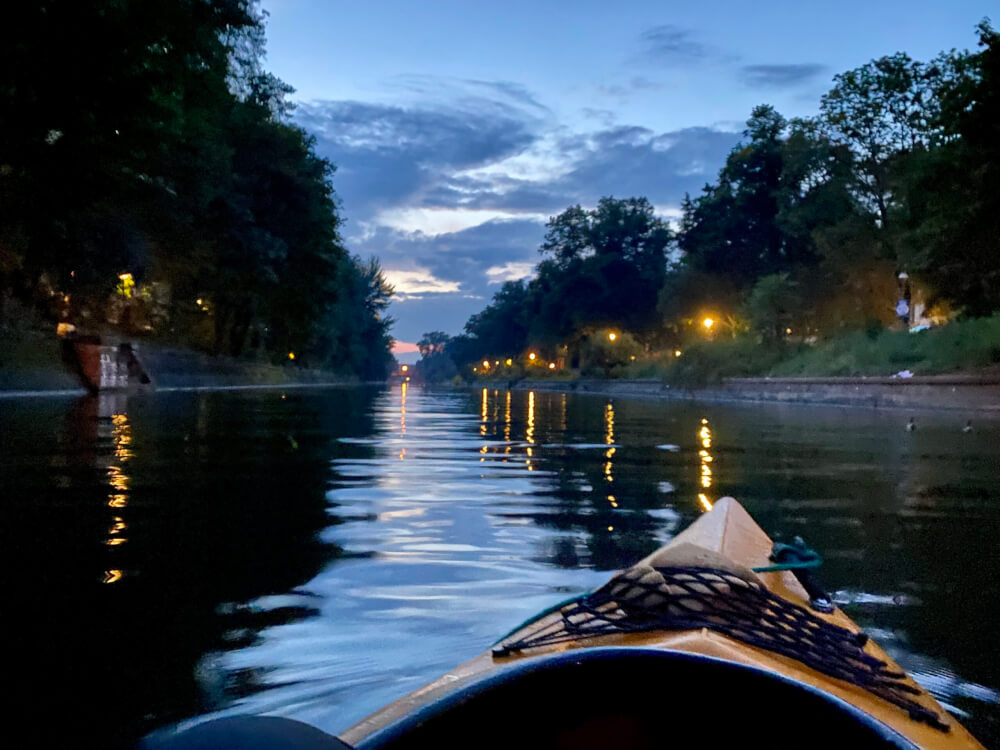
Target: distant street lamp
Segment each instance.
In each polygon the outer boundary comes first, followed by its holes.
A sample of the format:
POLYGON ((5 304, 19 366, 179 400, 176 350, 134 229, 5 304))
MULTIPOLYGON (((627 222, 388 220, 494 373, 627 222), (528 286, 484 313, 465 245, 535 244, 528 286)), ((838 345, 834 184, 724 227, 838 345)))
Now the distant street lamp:
POLYGON ((507 358, 505 361, 505 365, 509 367, 510 366, 512 365, 512 360, 511 358, 507 358))
POLYGON ((529 360, 533 361, 536 359, 536 355, 534 352, 530 352, 528 356, 529 356, 529 360))
POLYGON ((711 330, 715 323, 715 321, 710 317, 706 317, 702 322, 706 330, 711 330))
POLYGON ((609 332, 608 337, 609 341, 614 342, 617 338, 617 334, 614 332, 609 332))
POLYGON ((404 373, 408 371, 408 365, 404 365, 406 364, 402 365, 401 370, 404 373))
POLYGON ((485 359, 482 363, 484 369, 488 369, 489 367, 489 362, 486 360, 485 359))
POLYGON ((551 371, 552 370, 556 369, 556 364, 554 363, 549 363, 548 367, 551 371))

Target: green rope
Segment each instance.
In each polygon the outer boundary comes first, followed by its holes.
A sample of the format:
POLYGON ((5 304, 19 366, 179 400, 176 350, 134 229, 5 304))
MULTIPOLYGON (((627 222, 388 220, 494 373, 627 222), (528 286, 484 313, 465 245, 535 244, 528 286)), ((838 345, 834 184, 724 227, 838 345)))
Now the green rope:
POLYGON ((813 560, 815 561, 795 562, 756 567, 752 568, 752 571, 757 573, 770 572, 776 572, 799 569, 819 568, 823 560, 813 560))
POLYGON ((807 546, 801 537, 795 537, 792 544, 775 543, 770 557, 771 561, 784 560, 771 565, 751 568, 756 573, 819 568, 823 561, 821 556, 814 550, 807 546))

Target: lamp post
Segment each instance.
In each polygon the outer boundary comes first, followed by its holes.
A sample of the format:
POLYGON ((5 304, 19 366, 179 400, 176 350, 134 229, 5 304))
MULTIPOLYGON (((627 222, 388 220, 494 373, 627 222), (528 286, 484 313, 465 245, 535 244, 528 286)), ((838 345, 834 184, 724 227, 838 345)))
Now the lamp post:
POLYGON ((908 274, 904 271, 899 273, 897 277, 898 287, 898 300, 895 307, 895 312, 897 317, 903 325, 904 330, 909 330, 911 319, 911 306, 910 302, 911 298, 909 279, 908 274))

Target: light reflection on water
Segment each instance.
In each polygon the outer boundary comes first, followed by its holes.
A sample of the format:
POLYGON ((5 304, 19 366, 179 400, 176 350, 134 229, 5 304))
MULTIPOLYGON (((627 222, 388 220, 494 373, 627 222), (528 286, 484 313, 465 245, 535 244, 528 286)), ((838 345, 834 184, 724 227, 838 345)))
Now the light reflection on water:
MULTIPOLYGON (((566 394, 494 392, 483 388, 478 394, 478 434, 455 418, 466 405, 462 395, 447 393, 411 395, 411 431, 402 442, 385 441, 372 456, 343 458, 335 466, 342 479, 328 495, 338 514, 366 520, 330 529, 330 540, 372 556, 359 563, 334 565, 308 585, 328 598, 331 610, 316 620, 285 627, 272 657, 269 645, 227 656, 225 669, 282 661, 270 684, 280 686, 247 699, 238 709, 289 714, 335 731, 484 649, 496 636, 553 601, 604 582, 607 569, 624 566, 672 536, 698 513, 710 510, 715 499, 740 487, 722 472, 714 454, 713 440, 730 462, 749 450, 715 434, 710 418, 687 413, 650 435, 649 424, 636 425, 639 406, 582 399, 570 415, 566 394), (602 444, 588 443, 588 413, 600 409, 602 444), (650 453, 665 440, 677 441, 679 456, 650 453), (316 650, 326 654, 327 680, 313 671, 316 650), (404 468, 386 461, 384 454, 398 451, 413 460, 404 468), (344 608, 378 631, 364 635, 344 608), (617 426, 618 410, 634 418, 623 434, 617 426), (333 655, 352 642, 351 654, 333 655), (290 647, 290 640, 303 639, 302 647, 290 647), (620 468, 618 458, 633 453, 620 468)), ((894 657, 913 668, 948 706, 968 720, 969 712, 954 703, 997 705, 997 691, 957 676, 944 660, 915 655, 899 637, 885 643, 894 657)), ((858 593, 842 604, 863 621, 878 616, 880 608, 919 605, 918 597, 858 593)), ((782 499, 790 507, 785 522, 798 534, 798 524, 855 527, 856 503, 838 504, 847 516, 817 518, 797 500, 782 499)), ((375 430, 389 420, 397 401, 405 408, 405 388, 377 404, 375 430)), ((823 532, 810 535, 818 544, 823 532)))
MULTIPOLYGON (((627 566, 668 540, 725 494, 737 496, 776 539, 802 535, 827 559, 822 573, 841 605, 943 701, 960 713, 988 745, 995 741, 1000 655, 983 645, 1000 613, 996 590, 1000 561, 991 552, 1000 528, 997 423, 983 422, 972 436, 959 433, 964 420, 944 414, 922 417, 919 432, 905 432, 906 415, 887 412, 630 402, 572 395, 489 390, 432 392, 402 382, 385 393, 359 390, 186 394, 51 406, 41 415, 20 407, 0 412, 0 479, 14 500, 10 512, 53 534, 48 550, 10 533, 0 540, 60 589, 42 589, 22 581, 10 596, 25 603, 28 621, 50 623, 31 648, 43 650, 70 637, 54 661, 86 676, 114 631, 120 659, 100 661, 102 691, 123 725, 145 729, 196 714, 264 712, 301 718, 333 733, 481 651, 518 622, 554 602, 603 583, 611 570, 627 566), (65 629, 66 608, 94 625, 65 629)), ((69 686, 58 707, 85 689, 69 686)))
POLYGON ((601 452, 572 450, 584 435, 568 431, 590 428, 572 424, 565 395, 501 392, 484 389, 476 391, 476 425, 461 418, 469 407, 466 394, 407 392, 404 385, 376 403, 374 430, 386 435, 380 443, 361 445, 349 438, 352 454, 332 462, 337 478, 327 495, 333 514, 348 522, 329 528, 323 537, 364 558, 334 564, 304 587, 326 601, 318 618, 285 626, 252 649, 210 656, 216 670, 225 673, 267 664, 267 690, 244 699, 234 710, 288 714, 335 731, 484 649, 510 627, 555 601, 603 583, 609 570, 625 565, 675 534, 680 517, 669 498, 659 494, 623 509, 612 491, 616 468, 615 405, 602 404, 601 452), (407 434, 388 428, 406 409, 407 434), (617 532, 641 546, 616 548, 617 532), (594 493, 598 476, 608 489, 594 493), (317 673, 316 654, 325 654, 317 673), (633 518, 619 523, 620 514, 633 518))

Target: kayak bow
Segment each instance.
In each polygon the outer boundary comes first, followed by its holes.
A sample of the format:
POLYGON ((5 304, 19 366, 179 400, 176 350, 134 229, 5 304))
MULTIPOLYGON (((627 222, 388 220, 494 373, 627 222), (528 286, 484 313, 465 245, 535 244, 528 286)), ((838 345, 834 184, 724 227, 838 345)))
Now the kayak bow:
POLYGON ((504 725, 511 721, 526 728, 519 745, 594 746, 653 746, 669 731, 665 715, 679 716, 671 725, 701 720, 696 731, 709 745, 756 740, 803 746, 800 730, 814 733, 804 744, 937 748, 981 748, 979 743, 840 609, 816 606, 816 591, 807 591, 792 570, 773 570, 774 543, 735 499, 723 498, 674 540, 594 592, 539 615, 497 643, 495 647, 359 722, 340 735, 345 742, 362 747, 412 747, 452 743, 473 731, 477 743, 499 746, 515 740, 504 725), (782 742, 777 729, 795 728, 794 741, 782 742))

